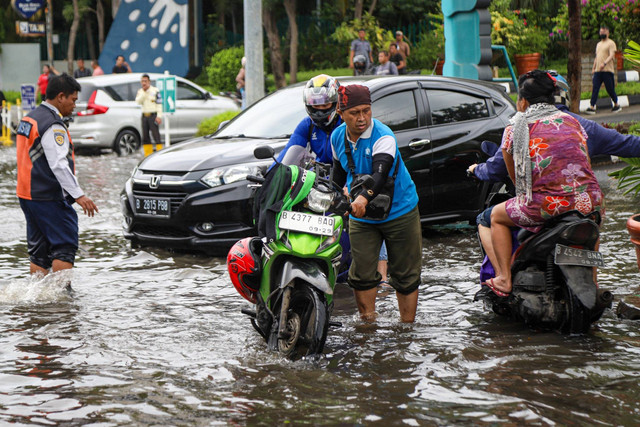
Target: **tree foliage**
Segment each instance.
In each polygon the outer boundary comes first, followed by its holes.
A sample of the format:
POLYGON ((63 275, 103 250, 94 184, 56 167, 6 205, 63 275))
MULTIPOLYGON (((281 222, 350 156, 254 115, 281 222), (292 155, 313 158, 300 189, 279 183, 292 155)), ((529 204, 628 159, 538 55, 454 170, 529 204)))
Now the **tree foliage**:
POLYGON ((236 91, 236 83, 235 78, 241 66, 241 60, 244 55, 244 47, 233 47, 218 52, 212 57, 210 63, 206 68, 209 79, 209 84, 219 91, 236 91))

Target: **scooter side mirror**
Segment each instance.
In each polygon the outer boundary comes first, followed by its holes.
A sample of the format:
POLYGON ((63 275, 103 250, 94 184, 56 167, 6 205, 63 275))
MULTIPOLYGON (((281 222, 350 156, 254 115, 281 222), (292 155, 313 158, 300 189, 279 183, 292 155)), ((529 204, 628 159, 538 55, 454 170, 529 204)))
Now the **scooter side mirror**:
POLYGON ((273 157, 275 152, 273 148, 274 147, 272 147, 268 145, 258 145, 254 150, 254 156, 258 159, 266 159, 271 158, 273 157))

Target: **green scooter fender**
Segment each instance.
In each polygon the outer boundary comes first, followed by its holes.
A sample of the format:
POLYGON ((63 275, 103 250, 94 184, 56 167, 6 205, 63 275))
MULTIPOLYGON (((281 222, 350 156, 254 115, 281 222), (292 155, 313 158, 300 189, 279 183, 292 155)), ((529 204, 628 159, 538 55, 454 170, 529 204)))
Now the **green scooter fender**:
POLYGON ((297 279, 301 279, 315 287, 326 294, 333 295, 333 290, 328 279, 317 264, 313 262, 299 258, 294 261, 290 260, 285 261, 280 271, 278 281, 280 288, 284 288, 294 280, 297 279))

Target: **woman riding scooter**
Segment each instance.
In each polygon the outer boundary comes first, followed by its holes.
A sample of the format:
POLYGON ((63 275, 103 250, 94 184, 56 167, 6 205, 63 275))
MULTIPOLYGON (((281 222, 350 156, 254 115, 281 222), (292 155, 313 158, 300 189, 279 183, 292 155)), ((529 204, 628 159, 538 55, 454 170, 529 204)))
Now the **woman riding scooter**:
POLYGON ((516 197, 496 206, 491 213, 491 238, 484 250, 497 260, 496 277, 484 282, 497 296, 506 297, 512 289, 510 264, 512 243, 510 227, 516 225, 534 232, 538 231, 546 220, 570 210, 577 210, 584 214, 602 210, 603 196, 590 165, 584 130, 575 118, 558 110, 553 104, 553 95, 556 88, 556 81, 548 72, 535 70, 522 76, 519 81, 518 112, 503 134, 502 148, 509 175, 516 185, 516 197))

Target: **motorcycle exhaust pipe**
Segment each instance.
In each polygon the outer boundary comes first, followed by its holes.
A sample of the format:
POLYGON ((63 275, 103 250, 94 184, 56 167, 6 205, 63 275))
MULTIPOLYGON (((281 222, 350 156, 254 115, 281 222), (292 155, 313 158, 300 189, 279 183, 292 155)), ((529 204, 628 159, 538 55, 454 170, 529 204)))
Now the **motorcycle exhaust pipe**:
POLYGON ((607 308, 611 308, 614 298, 613 294, 609 291, 604 289, 598 289, 596 297, 596 306, 601 309, 607 308))

